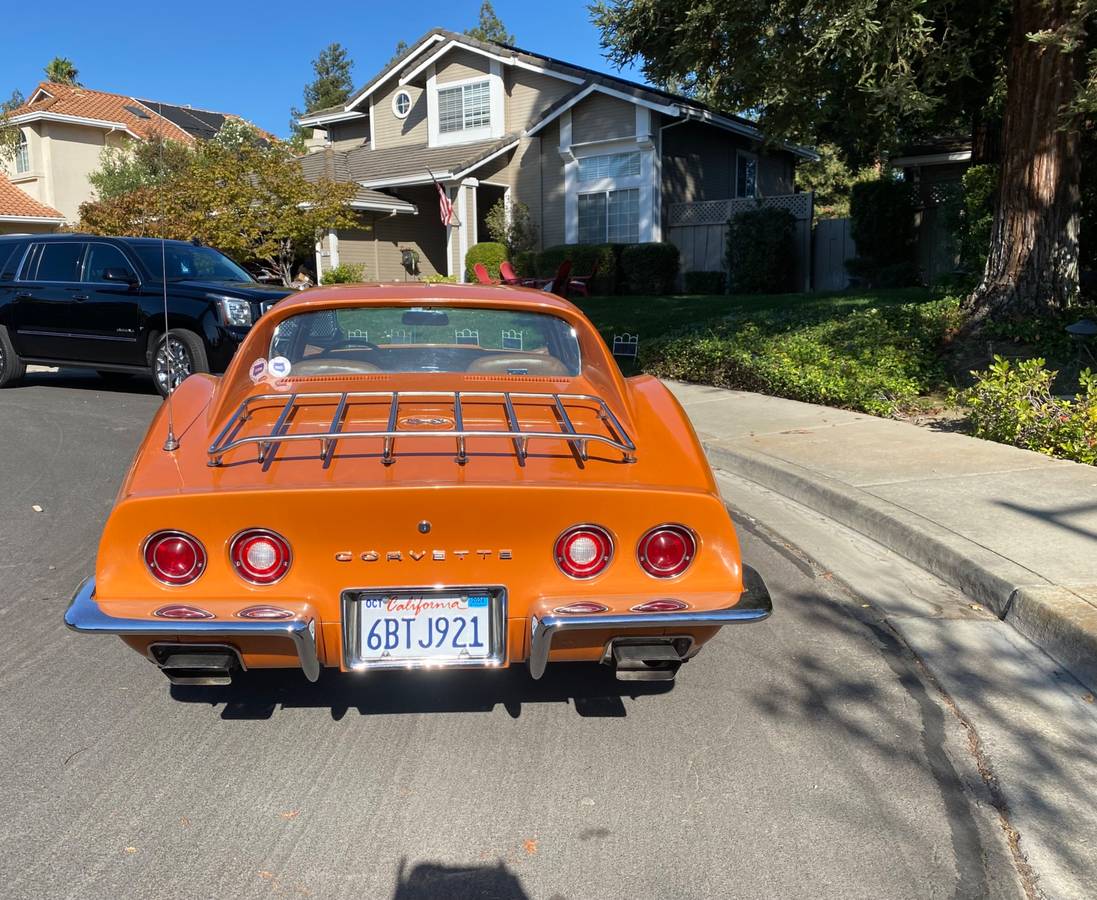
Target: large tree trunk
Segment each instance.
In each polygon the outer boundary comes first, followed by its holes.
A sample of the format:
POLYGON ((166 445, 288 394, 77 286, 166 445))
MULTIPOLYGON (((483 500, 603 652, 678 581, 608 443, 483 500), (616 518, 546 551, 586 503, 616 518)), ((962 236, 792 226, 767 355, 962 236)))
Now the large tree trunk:
POLYGON ((1081 53, 1065 54, 1057 46, 1042 46, 1028 39, 1027 34, 1061 26, 1070 18, 1071 0, 1014 0, 1012 39, 1007 71, 1007 95, 1002 134, 1001 180, 988 259, 981 284, 966 301, 970 329, 976 330, 989 320, 1048 313, 1065 308, 1078 291, 1079 180, 1080 174, 1079 133, 1073 125, 1064 128, 1063 107, 1072 99, 1082 62, 1081 53))

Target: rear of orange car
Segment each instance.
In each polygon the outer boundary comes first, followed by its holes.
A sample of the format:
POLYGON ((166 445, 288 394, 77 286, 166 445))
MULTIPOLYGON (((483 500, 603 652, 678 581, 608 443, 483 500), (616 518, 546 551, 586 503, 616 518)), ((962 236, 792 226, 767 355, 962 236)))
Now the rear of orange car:
POLYGON ((313 681, 324 666, 355 672, 395 668, 502 667, 525 662, 535 678, 552 662, 600 660, 624 678, 667 679, 725 624, 762 620, 771 608, 763 583, 741 563, 736 536, 695 436, 677 403, 660 383, 647 377, 623 381, 590 324, 567 302, 513 289, 413 289, 402 294, 391 287, 309 293, 259 324, 223 381, 206 376, 188 378, 171 401, 178 450, 165 451, 168 409, 157 415, 102 535, 95 576, 80 588, 66 619, 77 630, 119 635, 181 683, 225 683, 237 670, 297 666, 313 681), (419 341, 363 338, 379 322, 407 322, 419 341), (285 347, 286 377, 249 377, 257 362, 285 347), (560 336, 538 343, 540 322, 530 316, 551 317, 560 336), (483 333, 495 323, 490 310, 504 310, 502 344, 483 333), (315 312, 326 315, 323 336, 301 334, 315 312), (443 319, 456 336, 452 345, 433 336, 443 319))

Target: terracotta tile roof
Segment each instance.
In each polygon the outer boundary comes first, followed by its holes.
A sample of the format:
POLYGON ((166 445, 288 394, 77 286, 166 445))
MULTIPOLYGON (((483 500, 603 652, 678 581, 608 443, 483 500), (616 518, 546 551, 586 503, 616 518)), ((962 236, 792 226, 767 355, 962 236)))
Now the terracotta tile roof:
POLYGON ((192 144, 195 139, 212 137, 226 119, 240 119, 232 115, 142 99, 65 84, 41 82, 31 94, 32 102, 27 102, 9 114, 13 117, 39 112, 80 117, 123 124, 142 140, 160 135, 182 143, 192 144))
POLYGON ((0 172, 0 218, 14 217, 54 218, 62 222, 64 218, 60 212, 34 199, 18 187, 10 182, 4 174, 0 172))

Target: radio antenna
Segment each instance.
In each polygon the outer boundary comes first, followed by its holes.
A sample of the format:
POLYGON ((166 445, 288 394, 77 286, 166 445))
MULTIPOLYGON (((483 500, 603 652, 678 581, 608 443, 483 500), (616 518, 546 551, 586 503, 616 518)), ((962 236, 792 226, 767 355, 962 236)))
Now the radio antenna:
POLYGON ((163 183, 165 178, 164 163, 164 140, 162 104, 157 102, 159 141, 158 153, 160 166, 158 192, 158 199, 160 214, 160 232, 163 317, 164 326, 163 351, 167 366, 167 381, 168 393, 166 397, 168 426, 166 439, 163 448, 165 452, 175 452, 181 445, 174 432, 173 407, 172 398, 175 390, 172 353, 168 311, 168 293, 166 267, 166 249, 163 183))

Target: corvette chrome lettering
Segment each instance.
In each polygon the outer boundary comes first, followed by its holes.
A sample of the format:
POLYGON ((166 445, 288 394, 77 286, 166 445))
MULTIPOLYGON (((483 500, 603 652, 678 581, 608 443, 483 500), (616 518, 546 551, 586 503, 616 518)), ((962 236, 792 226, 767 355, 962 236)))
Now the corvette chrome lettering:
MULTIPOLYGON (((494 556, 500 560, 508 561, 513 560, 513 551, 509 549, 479 549, 475 551, 434 549, 429 552, 429 560, 436 562, 445 562, 450 556, 461 562, 474 553, 480 560, 487 560, 494 556)), ((383 556, 385 562, 399 563, 409 559, 416 562, 422 561, 428 558, 428 551, 423 549, 389 550, 382 553, 375 550, 362 551, 358 556, 362 562, 371 563, 381 561, 383 556)), ((356 554, 351 551, 340 551, 333 554, 336 562, 352 562, 356 554)))

